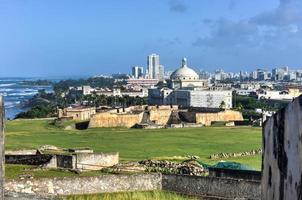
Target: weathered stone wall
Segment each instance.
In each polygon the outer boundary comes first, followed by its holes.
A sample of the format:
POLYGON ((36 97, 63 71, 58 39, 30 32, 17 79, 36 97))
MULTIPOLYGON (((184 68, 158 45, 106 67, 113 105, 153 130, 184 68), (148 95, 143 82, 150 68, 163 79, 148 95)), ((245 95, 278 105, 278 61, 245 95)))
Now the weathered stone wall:
POLYGON ((191 123, 196 123, 196 112, 185 111, 181 111, 180 113, 179 111, 179 115, 183 121, 191 123))
POLYGON ((166 125, 168 122, 170 118, 172 111, 170 108, 168 109, 153 109, 149 111, 150 113, 150 121, 151 121, 158 125, 166 125))
POLYGON ((77 169, 86 170, 97 170, 101 169, 105 167, 109 167, 118 164, 119 160, 119 153, 101 153, 99 154, 77 154, 76 157, 77 157, 76 162, 76 167, 77 169))
POLYGON ((68 169, 91 170, 98 170, 103 168, 112 166, 118 164, 119 159, 119 155, 116 151, 116 153, 80 153, 69 155, 63 155, 65 154, 57 155, 44 154, 30 155, 5 155, 6 160, 5 160, 7 164, 18 164, 29 165, 42 166, 46 168, 63 168, 68 169))
POLYGON ((49 163, 50 161, 53 157, 53 155, 43 154, 39 154, 41 155, 5 155, 5 163, 8 164, 14 164, 31 165, 43 165, 49 163))
POLYGON ((143 117, 143 112, 136 114, 129 113, 127 114, 123 113, 121 114, 105 112, 106 113, 98 113, 94 115, 91 119, 89 123, 89 128, 102 127, 125 127, 130 128, 137 124, 141 122, 143 117))
POLYGON ((210 126, 212 122, 219 121, 226 121, 224 122, 231 121, 243 121, 243 117, 241 112, 237 111, 230 110, 226 110, 216 113, 196 113, 196 123, 200 123, 206 125, 206 126, 210 126))
POLYGON ((107 193, 118 192, 135 191, 162 190, 162 174, 137 174, 135 175, 104 175, 97 177, 84 177, 76 178, 72 177, 68 178, 41 179, 31 179, 6 181, 5 185, 5 189, 11 192, 26 193, 44 195, 69 195, 84 194, 107 193))
POLYGON ((240 179, 221 178, 196 176, 178 175, 166 175, 156 174, 151 174, 114 175, 104 175, 96 177, 78 177, 46 179, 33 179, 15 180, 7 181, 5 185, 5 190, 9 192, 24 193, 39 195, 69 195, 86 194, 105 193, 120 192, 137 191, 160 190, 166 190, 188 195, 207 197, 216 197, 226 199, 260 199, 261 183, 260 181, 255 181, 240 179))
POLYGON ((5 151, 5 155, 36 155, 37 153, 37 149, 33 149, 31 150, 17 150, 11 151, 7 150, 5 151))
POLYGON ((261 181, 251 181, 240 179, 233 179, 210 177, 191 176, 177 175, 163 175, 162 186, 163 190, 171 191, 183 194, 197 196, 204 196, 221 198, 226 199, 261 199, 261 181))
POLYGON ((285 108, 279 111, 265 123, 263 135, 263 166, 262 189, 262 199, 302 199, 302 95, 296 99, 285 108))
POLYGON ((62 200, 62 198, 60 198, 52 196, 45 196, 29 194, 23 193, 7 192, 5 194, 5 200, 62 200))
POLYGON ((231 169, 215 168, 211 168, 210 166, 209 171, 209 176, 214 177, 230 178, 237 179, 241 179, 252 180, 261 181, 261 171, 245 170, 231 169))

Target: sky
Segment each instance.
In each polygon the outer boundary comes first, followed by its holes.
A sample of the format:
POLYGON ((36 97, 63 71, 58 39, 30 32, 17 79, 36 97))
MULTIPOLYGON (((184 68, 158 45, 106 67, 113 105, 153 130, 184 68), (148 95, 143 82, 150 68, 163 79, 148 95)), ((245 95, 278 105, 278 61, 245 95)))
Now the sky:
POLYGON ((302 0, 136 0, 4 0, 0 0, 0 77, 35 76, 43 77, 58 76, 85 76, 101 74, 124 73, 130 73, 131 67, 137 65, 146 67, 147 54, 156 53, 160 55, 160 63, 165 66, 166 70, 173 70, 179 67, 182 57, 187 57, 189 66, 198 69, 210 71, 219 68, 229 71, 250 71, 260 67, 269 69, 280 66, 288 66, 292 68, 302 68, 302 0))

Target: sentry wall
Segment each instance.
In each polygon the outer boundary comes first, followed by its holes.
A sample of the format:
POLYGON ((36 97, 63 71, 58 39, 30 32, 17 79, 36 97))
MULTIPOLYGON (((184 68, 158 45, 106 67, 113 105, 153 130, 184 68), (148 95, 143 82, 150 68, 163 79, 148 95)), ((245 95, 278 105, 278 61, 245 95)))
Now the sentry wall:
POLYGON ((135 175, 104 175, 96 177, 66 178, 42 179, 32 179, 12 181, 6 182, 5 187, 6 190, 11 192, 28 193, 40 195, 71 195, 84 194, 107 193, 117 192, 140 191, 161 190, 165 190, 187 195, 207 197, 229 198, 232 199, 239 198, 256 199, 260 199, 260 181, 252 181, 240 179, 233 179, 209 177, 188 176, 178 175, 145 174, 137 174, 135 175))
POLYGON ((230 199, 242 198, 247 199, 261 199, 261 181, 252 181, 241 179, 231 179, 227 178, 207 177, 191 176, 179 175, 163 175, 162 186, 163 190, 171 191, 187 195, 207 197, 212 197, 230 199))

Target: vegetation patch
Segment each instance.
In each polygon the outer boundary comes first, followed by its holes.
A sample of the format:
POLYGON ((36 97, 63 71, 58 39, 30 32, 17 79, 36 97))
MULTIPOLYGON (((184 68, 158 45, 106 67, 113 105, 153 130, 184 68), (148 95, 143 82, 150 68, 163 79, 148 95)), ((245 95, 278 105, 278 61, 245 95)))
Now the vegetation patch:
POLYGON ((109 193, 90 195, 86 195, 72 196, 64 197, 64 199, 69 200, 100 200, 98 199, 107 200, 164 200, 197 200, 197 198, 190 197, 181 195, 175 193, 163 191, 148 191, 144 192, 134 192, 114 193, 109 193))
MULTIPOLYGON (((15 120, 7 122, 6 137, 6 150, 36 149, 45 144, 57 146, 66 149, 76 147, 88 147, 92 149, 97 153, 102 152, 119 152, 120 158, 120 162, 138 161, 156 157, 160 160, 166 160, 161 158, 174 158, 179 162, 189 159, 185 156, 183 160, 178 156, 181 155, 193 155, 200 158, 197 160, 210 165, 216 164, 218 160, 209 159, 209 155, 223 152, 227 153, 238 152, 243 152, 261 148, 261 143, 262 139, 261 132, 261 128, 253 127, 203 127, 199 128, 167 129, 144 130, 138 129, 114 128, 98 128, 83 130, 69 130, 53 125, 51 120, 15 120)), ((231 161, 249 165, 253 168, 261 170, 261 155, 225 158, 224 161, 231 161)), ((12 174, 26 174, 28 167, 7 165, 6 177, 19 177, 12 174)), ((85 174, 77 174, 67 171, 49 171, 50 176, 85 176, 85 174)), ((43 175, 36 171, 32 173, 34 177, 39 177, 43 175)))

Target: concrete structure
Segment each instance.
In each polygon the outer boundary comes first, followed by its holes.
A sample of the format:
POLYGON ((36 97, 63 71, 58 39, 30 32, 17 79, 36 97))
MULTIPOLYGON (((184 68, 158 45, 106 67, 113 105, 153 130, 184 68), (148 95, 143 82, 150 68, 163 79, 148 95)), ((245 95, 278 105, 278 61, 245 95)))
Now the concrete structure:
POLYGON ((168 88, 150 88, 148 92, 148 105, 179 105, 185 107, 198 107, 221 108, 219 107, 228 108, 232 108, 232 90, 211 90, 207 89, 208 80, 199 79, 199 75, 192 69, 187 66, 187 59, 183 57, 181 67, 174 71, 171 75, 170 80, 168 80, 168 88))
POLYGON ((172 112, 178 109, 177 106, 158 106, 160 107, 152 106, 134 106, 129 108, 121 109, 114 109, 106 112, 98 113, 91 118, 89 125, 90 128, 97 127, 125 127, 129 128, 133 127, 138 124, 151 122, 156 125, 161 125, 163 126, 167 124, 170 118, 172 112))
POLYGON ((159 79, 153 79, 141 78, 135 79, 131 78, 126 80, 127 82, 127 86, 136 86, 151 87, 155 86, 159 81, 159 79))
POLYGON ((5 175, 4 170, 5 170, 4 165, 4 158, 5 160, 4 153, 4 143, 5 145, 4 141, 5 139, 4 134, 5 114, 4 101, 2 96, 0 96, 0 200, 4 200, 4 179, 5 175))
POLYGON ((232 90, 222 90, 224 91, 216 90, 204 90, 196 88, 192 89, 181 89, 175 90, 167 88, 154 88, 148 90, 148 105, 179 105, 185 107, 197 107, 220 108, 225 108, 227 109, 232 108, 232 90))
POLYGON ((211 122, 218 122, 220 121, 225 122, 242 121, 244 120, 242 114, 238 111, 227 110, 223 111, 215 113, 196 113, 196 123, 199 124, 204 124, 205 126, 209 126, 213 123, 211 122))
POLYGON ((144 113, 142 111, 138 113, 128 112, 118 113, 112 110, 108 112, 106 112, 98 113, 92 117, 89 123, 89 127, 91 128, 100 127, 125 127, 130 128, 137 124, 141 123, 143 116, 144 113))
POLYGON ((110 89, 106 88, 107 89, 93 89, 94 93, 96 93, 98 95, 112 96, 121 97, 125 96, 136 97, 147 97, 148 95, 148 89, 144 88, 142 88, 138 90, 133 90, 121 91, 121 89, 119 88, 110 89))
POLYGON ((83 121, 85 120, 89 120, 96 112, 96 108, 94 107, 87 107, 79 106, 77 107, 70 107, 58 110, 58 118, 69 118, 73 120, 83 121))
POLYGON ((27 165, 42 166, 46 168, 65 169, 82 170, 80 171, 93 170, 99 170, 105 167, 110 167, 119 163, 119 153, 115 152, 116 153, 66 153, 68 152, 62 153, 53 154, 45 153, 47 154, 39 153, 30 155, 26 154, 27 155, 13 154, 5 155, 5 162, 8 164, 16 164, 27 165))
POLYGON ((239 111, 226 110, 218 110, 214 112, 205 110, 187 109, 179 110, 177 106, 133 106, 133 107, 118 109, 113 109, 109 111, 98 113, 92 117, 89 123, 89 128, 100 127, 126 127, 130 128, 140 124, 145 126, 150 125, 154 125, 162 127, 189 127, 183 124, 193 124, 210 126, 214 122, 220 121, 225 122, 243 121, 242 115, 239 111), (180 126, 175 126, 178 124, 180 126))
POLYGON ((163 190, 165 190, 188 195, 203 197, 207 197, 206 199, 252 199, 260 199, 261 195, 261 182, 241 179, 226 178, 208 177, 194 176, 182 175, 163 175, 162 186, 163 190))
POLYGON ((138 66, 134 66, 133 68, 132 66, 132 76, 137 79, 138 78, 142 77, 144 72, 143 67, 138 66))
POLYGON ((260 199, 260 181, 256 181, 241 179, 209 177, 181 175, 167 175, 157 174, 140 174, 118 175, 103 175, 95 177, 82 177, 58 178, 50 179, 46 178, 36 179, 14 180, 6 182, 5 189, 10 192, 27 193, 38 195, 71 195, 88 194, 107 193, 120 192, 143 191, 165 190, 185 195, 200 197, 220 199, 260 199))
POLYGON ((181 105, 185 107, 198 107, 217 108, 224 108, 228 109, 232 108, 232 91, 221 91, 201 90, 195 89, 193 90, 178 90, 174 91, 174 100, 173 104, 181 105))
POLYGON ((174 95, 174 90, 169 88, 163 87, 165 88, 152 88, 148 90, 148 104, 151 105, 171 105, 175 104, 174 95))
POLYGON ((82 86, 83 95, 87 95, 91 94, 92 90, 90 86, 82 86))
POLYGON ((162 68, 160 65, 160 60, 159 55, 155 54, 152 54, 147 57, 147 58, 148 78, 153 79, 157 79, 162 81, 162 79, 164 76, 163 66, 162 68))
POLYGON ((5 190, 12 192, 25 193, 40 195, 76 195, 89 194, 106 193, 121 192, 142 191, 146 191, 161 190, 162 186, 161 182, 162 178, 162 174, 136 174, 132 175, 104 175, 93 177, 79 177, 59 178, 49 179, 47 178, 35 179, 15 180, 7 181, 5 185, 5 190))
POLYGON ((280 100, 285 100, 290 101, 302 94, 298 89, 289 88, 288 90, 280 91, 273 91, 265 90, 258 92, 257 96, 258 98, 259 99, 263 99, 280 100))
POLYGON ((165 70, 163 69, 165 69, 163 65, 160 65, 159 70, 159 74, 158 78, 160 81, 164 81, 165 79, 165 75, 164 77, 165 70))
POLYGON ((280 110, 267 121, 264 126, 263 141, 263 155, 262 159, 263 163, 262 190, 262 200, 271 199, 302 199, 302 143, 301 145, 302 137, 302 96, 301 96, 290 103, 287 107, 280 110))

